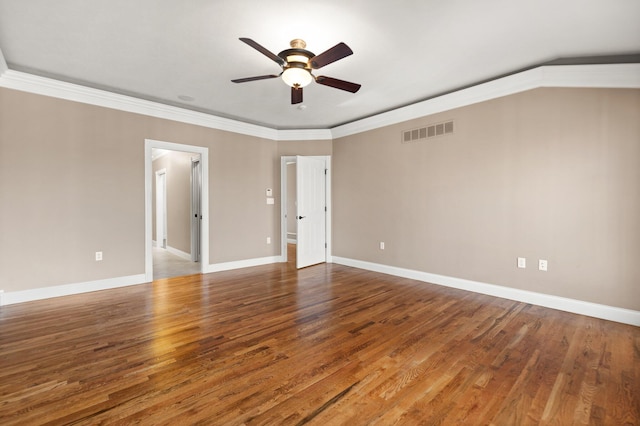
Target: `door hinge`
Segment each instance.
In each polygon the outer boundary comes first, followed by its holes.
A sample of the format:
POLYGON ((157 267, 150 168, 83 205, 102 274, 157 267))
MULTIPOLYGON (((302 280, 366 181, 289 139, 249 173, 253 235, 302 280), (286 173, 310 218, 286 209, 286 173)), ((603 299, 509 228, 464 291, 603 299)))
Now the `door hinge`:
POLYGON ((327 248, 327 244, 326 241, 324 246, 326 247, 324 248, 327 248))
POLYGON ((324 169, 324 174, 327 175, 327 170, 329 169, 324 169))
POLYGON ((324 210, 326 212, 327 212, 327 208, 325 205, 324 210))

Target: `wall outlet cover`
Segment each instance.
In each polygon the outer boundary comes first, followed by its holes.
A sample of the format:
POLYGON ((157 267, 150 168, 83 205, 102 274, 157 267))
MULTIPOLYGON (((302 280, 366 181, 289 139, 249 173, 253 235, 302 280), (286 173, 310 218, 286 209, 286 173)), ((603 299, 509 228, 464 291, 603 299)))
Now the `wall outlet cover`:
POLYGON ((539 270, 542 271, 547 271, 548 269, 548 264, 547 260, 544 260, 540 259, 539 262, 539 270))

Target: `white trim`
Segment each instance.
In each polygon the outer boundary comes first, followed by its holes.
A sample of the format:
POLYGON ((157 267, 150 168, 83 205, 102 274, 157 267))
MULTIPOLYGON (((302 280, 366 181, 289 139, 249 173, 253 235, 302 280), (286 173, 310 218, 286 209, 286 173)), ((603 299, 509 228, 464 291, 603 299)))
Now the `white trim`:
POLYGON ((0 77, 8 70, 8 66, 5 59, 1 49, 0 50, 0 77))
POLYGON ((640 311, 632 310, 546 294, 468 280, 380 264, 334 256, 333 263, 425 282, 512 300, 583 315, 619 322, 636 326, 640 326, 640 311))
POLYGON ((640 88, 640 64, 604 64, 596 65, 543 66, 504 77, 390 111, 330 129, 334 138, 338 138, 347 136, 454 109, 541 87, 575 87, 598 88, 640 88))
POLYGON ((277 139, 277 130, 199 112, 176 107, 101 90, 11 70, 7 70, 0 78, 0 86, 12 89, 48 96, 145 115, 153 117, 167 119, 185 123, 268 139, 277 139))
POLYGON ((2 70, 2 57, 0 57, 0 87, 22 91, 98 106, 196 125, 204 127, 273 140, 332 140, 332 135, 330 129, 303 129, 279 130, 204 113, 110 92, 8 69, 2 70))
POLYGON ((4 290, 0 290, 0 306, 3 306, 4 304, 4 290))
POLYGON ((156 148, 200 154, 201 158, 202 186, 202 203, 201 210, 202 216, 201 233, 203 237, 201 240, 201 273, 207 271, 209 258, 209 161, 208 148, 204 147, 145 139, 145 173, 144 177, 145 187, 145 275, 148 282, 153 280, 152 230, 152 149, 156 148))
POLYGON ((291 129, 287 130, 277 130, 277 141, 300 141, 323 140, 333 140, 332 130, 328 129, 291 129))
POLYGON ((12 89, 125 111, 246 135, 273 140, 329 140, 347 136, 453 109, 541 87, 640 88, 640 64, 559 65, 538 67, 450 93, 330 129, 287 129, 279 130, 149 101, 21 72, 8 69, 0 50, 0 87, 12 89))
POLYGON ((208 265, 205 272, 206 273, 218 272, 243 268, 283 262, 282 261, 281 256, 272 256, 268 257, 258 258, 235 261, 226 262, 208 265))
POLYGON ((167 246, 166 250, 170 253, 189 261, 192 261, 191 256, 191 254, 178 249, 170 246, 167 246))
POLYGON ((144 274, 134 275, 93 281, 39 288, 5 293, 4 298, 3 305, 7 305, 32 301, 44 299, 78 294, 96 291, 111 289, 140 284, 148 282, 144 274))
POLYGON ((288 244, 297 244, 297 240, 295 239, 287 238, 287 240, 286 240, 288 244))

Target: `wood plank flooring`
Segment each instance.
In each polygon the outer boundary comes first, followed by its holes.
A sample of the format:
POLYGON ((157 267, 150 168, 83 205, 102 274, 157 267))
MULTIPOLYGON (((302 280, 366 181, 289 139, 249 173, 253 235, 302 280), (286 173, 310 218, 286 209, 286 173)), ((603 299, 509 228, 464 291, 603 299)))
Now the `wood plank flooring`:
POLYGON ((0 425, 70 424, 221 425, 371 425, 415 424, 510 425, 549 424, 640 425, 640 328, 331 264, 318 265, 298 271, 289 264, 276 264, 225 272, 159 280, 149 284, 8 306, 0 308, 0 425))

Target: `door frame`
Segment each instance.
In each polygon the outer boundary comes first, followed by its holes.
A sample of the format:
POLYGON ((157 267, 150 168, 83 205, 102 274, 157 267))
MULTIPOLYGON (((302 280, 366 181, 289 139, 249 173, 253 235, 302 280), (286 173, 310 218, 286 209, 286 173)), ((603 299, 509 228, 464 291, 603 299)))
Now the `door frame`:
POLYGON ((201 223, 201 255, 200 270, 202 273, 206 272, 209 266, 209 171, 208 148, 204 147, 180 144, 176 143, 159 141, 150 139, 145 139, 144 151, 145 165, 144 179, 145 185, 145 280, 148 282, 153 281, 152 215, 152 181, 154 177, 152 162, 152 149, 156 148, 177 151, 200 154, 201 166, 201 212, 203 217, 201 223))
MULTIPOLYGON (((287 249, 287 162, 297 162, 296 156, 282 156, 281 159, 281 240, 281 262, 288 262, 287 249)), ((327 210, 326 215, 326 221, 325 238, 327 246, 326 249, 326 263, 332 263, 332 224, 331 179, 332 175, 331 166, 331 156, 305 156, 310 158, 321 159, 325 161, 325 167, 327 171, 325 185, 325 198, 327 210)))
POLYGON ((191 230, 190 228, 191 242, 191 260, 194 262, 201 262, 201 243, 202 235, 201 231, 202 209, 202 174, 201 170, 202 164, 201 157, 199 154, 191 158, 190 181, 191 200, 190 218, 191 230))
POLYGON ((156 219, 156 246, 161 248, 166 249, 167 237, 167 201, 166 197, 167 193, 166 180, 166 168, 164 168, 155 172, 156 201, 155 205, 156 219), (159 194, 162 194, 162 200, 159 199, 159 194), (162 224, 160 221, 160 216, 162 219, 162 224), (163 237, 161 242, 159 237, 163 237), (160 186, 160 182, 162 182, 162 186, 160 186))

